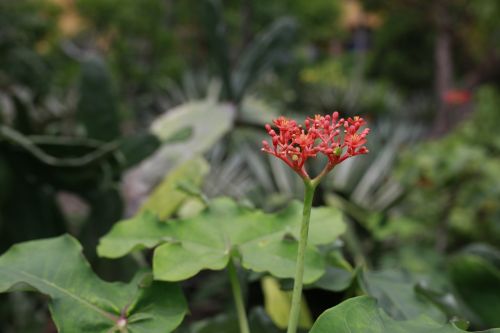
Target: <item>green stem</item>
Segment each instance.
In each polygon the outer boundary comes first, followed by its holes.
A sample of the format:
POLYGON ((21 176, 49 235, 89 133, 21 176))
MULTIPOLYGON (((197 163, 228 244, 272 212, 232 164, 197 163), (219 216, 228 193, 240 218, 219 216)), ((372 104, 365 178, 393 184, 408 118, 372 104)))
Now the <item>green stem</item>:
POLYGON ((250 333, 247 317, 243 300, 241 288, 240 284, 235 265, 232 258, 229 260, 228 269, 229 277, 236 307, 237 313, 240 329, 240 333, 250 333))
POLYGON ((305 189, 304 204, 299 243, 293 291, 287 333, 296 333, 298 325, 300 313, 303 282, 304 266, 305 252, 307 244, 311 208, 315 190, 318 182, 306 180, 304 181, 305 189))

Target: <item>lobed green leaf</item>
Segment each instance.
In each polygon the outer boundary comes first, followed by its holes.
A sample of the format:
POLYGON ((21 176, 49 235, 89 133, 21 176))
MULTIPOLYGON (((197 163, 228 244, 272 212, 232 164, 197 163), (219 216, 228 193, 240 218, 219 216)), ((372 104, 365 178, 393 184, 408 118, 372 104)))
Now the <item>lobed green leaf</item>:
MULTIPOLYGON (((441 324, 434 322, 431 318, 424 316, 409 320, 403 321, 398 321, 391 318, 377 306, 376 300, 367 296, 361 296, 359 297, 351 298, 332 308, 324 312, 318 319, 310 331, 310 333, 412 333, 456 333, 467 332, 458 328, 452 324, 441 324)), ((500 329, 491 329, 482 333, 500 333, 500 329)))
POLYGON ((75 333, 86 332, 93 333, 118 332, 122 322, 130 333, 160 333, 170 332, 180 324, 186 312, 186 303, 179 287, 174 284, 162 282, 153 282, 147 278, 148 274, 138 274, 129 284, 104 282, 92 272, 90 266, 81 253, 82 247, 72 236, 66 236, 17 244, 0 257, 0 292, 19 290, 37 291, 50 297, 49 306, 54 321, 60 333, 75 333))
MULTIPOLYGON (((193 276, 203 269, 219 270, 225 268, 231 257, 240 259, 244 268, 260 272, 268 272, 279 278, 291 278, 294 274, 300 227, 302 205, 296 202, 281 212, 270 214, 238 206, 235 202, 227 198, 219 198, 211 202, 205 211, 195 217, 162 222, 150 214, 145 214, 117 224, 110 233, 101 239, 98 249, 99 256, 111 258, 120 257, 138 249, 158 246, 155 251, 153 262, 155 278, 159 280, 172 281, 184 280, 193 276)), ((318 251, 315 245, 328 244, 337 239, 346 229, 339 211, 331 208, 314 208, 311 217, 309 243, 306 253, 305 283, 310 283, 321 277, 325 270, 325 261, 318 251)))

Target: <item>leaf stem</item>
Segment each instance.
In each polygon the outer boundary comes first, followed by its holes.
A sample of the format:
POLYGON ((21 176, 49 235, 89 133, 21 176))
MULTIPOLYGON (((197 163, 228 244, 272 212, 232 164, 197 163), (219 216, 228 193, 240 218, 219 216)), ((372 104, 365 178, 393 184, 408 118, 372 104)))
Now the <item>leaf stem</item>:
POLYGON ((250 333, 247 317, 243 300, 242 292, 239 280, 234 262, 232 258, 230 258, 228 266, 228 272, 235 304, 237 312, 238 320, 240 328, 240 333, 250 333))
POLYGON ((295 274, 290 313, 287 333, 296 333, 298 325, 300 312, 303 283, 305 253, 307 244, 311 208, 315 190, 318 182, 308 180, 304 180, 305 190, 303 212, 300 235, 295 274))

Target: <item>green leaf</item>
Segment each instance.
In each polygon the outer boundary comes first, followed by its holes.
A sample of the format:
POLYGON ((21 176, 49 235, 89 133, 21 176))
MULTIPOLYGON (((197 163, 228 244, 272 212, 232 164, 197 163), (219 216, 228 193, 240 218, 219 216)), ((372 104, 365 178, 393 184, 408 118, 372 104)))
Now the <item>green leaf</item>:
POLYGON ((92 332, 118 332, 118 324, 123 318, 130 333, 170 332, 181 323, 186 311, 186 304, 180 289, 174 284, 159 282, 148 282, 147 275, 141 274, 128 284, 120 283, 111 283, 100 280, 92 271, 88 263, 81 254, 81 247, 75 239, 67 235, 56 238, 26 242, 15 245, 0 258, 0 292, 7 292, 17 290, 35 290, 50 297, 50 310, 59 332, 63 333, 92 332))
POLYGON ((199 156, 212 148, 217 141, 232 128, 234 115, 234 108, 226 104, 218 104, 212 101, 198 101, 185 103, 170 110, 158 118, 152 123, 151 132, 162 142, 162 146, 152 155, 127 174, 125 180, 130 187, 137 189, 142 194, 146 194, 161 181, 163 177, 176 167, 199 156), (188 133, 184 140, 177 138, 172 142, 173 138, 183 133, 188 133))
POLYGON ((118 258, 135 251, 146 248, 153 248, 163 240, 160 235, 164 234, 168 224, 160 221, 152 212, 147 212, 137 215, 129 219, 121 221, 113 226, 110 232, 100 239, 97 249, 98 256, 109 258, 118 258))
POLYGON ((82 64, 80 83, 80 96, 77 108, 77 116, 85 128, 88 137, 103 141, 110 141, 116 139, 120 134, 119 125, 120 121, 118 113, 118 104, 111 76, 103 60, 97 57, 89 57, 82 64))
POLYGON ((499 290, 500 282, 500 269, 496 268, 492 262, 485 257, 470 253, 463 253, 451 259, 448 268, 450 278, 459 296, 470 310, 480 318, 484 325, 489 327, 500 326, 500 294, 499 290))
POLYGON ((491 246, 487 244, 481 243, 475 243, 467 246, 462 252, 463 253, 473 254, 478 256, 486 260, 493 265, 498 269, 500 269, 500 250, 491 246))
POLYGON ((417 293, 415 287, 418 281, 408 273, 396 270, 370 271, 360 271, 359 278, 360 284, 365 292, 369 295, 377 299, 379 305, 392 317, 399 320, 415 318, 423 314, 425 314, 438 321, 443 323, 446 318, 444 314, 432 303, 417 293))
POLYGON ((440 309, 449 318, 453 318, 463 322, 470 323, 469 321, 473 322, 478 321, 474 315, 464 307, 463 303, 459 302, 456 296, 451 292, 446 290, 440 289, 433 289, 433 286, 432 286, 426 282, 419 282, 415 287, 415 292, 430 301, 440 309))
POLYGON ((326 258, 327 264, 325 274, 321 278, 310 285, 305 286, 305 288, 319 288, 335 292, 339 292, 348 288, 356 275, 349 263, 343 258, 342 253, 338 250, 328 253, 326 258))
MULTIPOLYGON (((85 244, 84 253, 91 262, 95 265, 96 253, 96 248, 100 236, 104 234, 110 229, 117 219, 122 217, 124 205, 118 189, 111 189, 109 190, 95 190, 82 193, 82 198, 90 205, 90 211, 88 215, 78 231, 78 238, 81 243, 85 244)), ((101 267, 93 266, 102 273, 105 273, 101 267)), ((106 271, 110 265, 105 265, 106 271)))
POLYGON ((169 143, 163 148, 170 149, 177 144, 184 149, 189 148, 190 150, 182 152, 178 147, 180 153, 203 152, 207 147, 211 147, 219 138, 231 128, 234 112, 233 108, 227 104, 218 104, 212 101, 198 101, 182 104, 170 110, 163 115, 154 120, 151 126, 151 132, 157 136, 163 142, 169 143))
POLYGON ((139 133, 132 135, 128 135, 120 140, 120 151, 123 155, 125 161, 124 162, 123 169, 127 169, 137 164, 155 152, 160 146, 160 142, 158 138, 154 135, 150 133, 139 133))
MULTIPOLYGON (((290 278, 294 276, 302 207, 301 203, 295 202, 279 213, 269 214, 239 206, 232 200, 225 198, 214 199, 204 212, 196 217, 162 222, 147 214, 117 224, 108 235, 101 239, 98 249, 99 255, 115 259, 140 248, 149 248, 159 245, 155 251, 153 261, 155 278, 160 280, 177 281, 189 278, 197 274, 202 269, 220 270, 225 268, 231 256, 240 257, 243 267, 259 272, 268 272, 279 278, 290 278)), ((315 208, 312 212, 310 227, 309 245, 306 252, 306 264, 304 282, 310 283, 318 279, 324 273, 325 263, 315 246, 332 242, 346 230, 339 211, 331 208, 315 208)))
POLYGON ((179 166, 167 175, 161 183, 157 186, 153 192, 143 204, 139 212, 144 212, 149 211, 157 215, 159 218, 164 219, 169 218, 189 196, 189 194, 179 188, 181 182, 197 186, 201 185, 202 180, 209 170, 209 164, 202 158, 196 158, 185 163, 179 166))
MULTIPOLYGON (((382 310, 377 307, 376 300, 367 296, 362 296, 349 299, 334 307, 324 312, 318 319, 311 329, 310 333, 412 333, 455 333, 466 332, 450 324, 440 324, 435 322, 430 318, 425 316, 421 316, 415 319, 404 321, 397 321, 391 318, 382 310)), ((492 329, 483 333, 499 333, 500 329, 492 329)))

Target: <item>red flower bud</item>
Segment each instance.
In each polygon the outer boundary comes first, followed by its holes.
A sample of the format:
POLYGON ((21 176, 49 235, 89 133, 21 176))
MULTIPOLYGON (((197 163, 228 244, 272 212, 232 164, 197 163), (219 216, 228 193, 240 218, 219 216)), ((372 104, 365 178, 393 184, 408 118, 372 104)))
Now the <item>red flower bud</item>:
POLYGON ((361 127, 367 123, 361 117, 357 116, 353 118, 339 119, 339 113, 335 112, 331 115, 324 116, 316 115, 312 118, 307 118, 304 123, 305 130, 293 120, 291 120, 282 116, 272 121, 277 130, 273 130, 270 125, 266 125, 266 129, 272 140, 273 148, 267 142, 263 143, 262 150, 275 156, 281 159, 304 179, 310 179, 305 167, 306 160, 311 157, 316 157, 317 153, 322 153, 328 158, 328 162, 321 174, 328 172, 338 164, 350 157, 368 153, 368 149, 364 146, 367 141, 366 137, 369 132, 369 128, 365 128, 361 133, 358 133, 361 127), (344 135, 341 135, 340 128, 344 128, 344 135))

